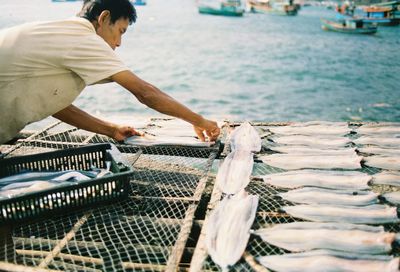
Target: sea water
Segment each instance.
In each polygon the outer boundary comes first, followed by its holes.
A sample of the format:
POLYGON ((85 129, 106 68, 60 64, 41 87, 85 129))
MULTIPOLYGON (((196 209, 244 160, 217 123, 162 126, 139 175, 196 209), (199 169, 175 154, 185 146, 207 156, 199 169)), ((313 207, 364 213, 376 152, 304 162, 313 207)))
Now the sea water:
MULTIPOLYGON (((149 0, 147 6, 137 6, 138 20, 123 36, 122 45, 116 51, 135 74, 164 91, 193 110, 213 119, 265 121, 299 121, 318 120, 341 121, 400 121, 400 27, 379 27, 376 35, 357 35, 322 31, 320 18, 335 18, 334 11, 321 7, 303 7, 295 17, 248 13, 239 18, 199 14, 194 0, 149 0)), ((105 84, 86 88, 74 103, 89 113, 100 116, 158 116, 159 114, 138 102, 130 93, 116 84, 105 84)), ((75 15, 82 5, 82 1, 57 3, 46 0, 0 0, 1 11, 0 28, 36 20, 64 19, 75 15)))

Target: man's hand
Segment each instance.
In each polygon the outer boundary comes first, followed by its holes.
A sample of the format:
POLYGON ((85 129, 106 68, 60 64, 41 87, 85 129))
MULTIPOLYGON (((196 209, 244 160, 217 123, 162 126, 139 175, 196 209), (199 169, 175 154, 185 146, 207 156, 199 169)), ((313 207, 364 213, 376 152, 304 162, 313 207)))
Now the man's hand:
POLYGON ((204 142, 205 140, 205 135, 207 135, 208 136, 210 141, 215 141, 218 137, 220 133, 220 129, 217 124, 216 122, 205 119, 204 120, 200 126, 194 126, 194 129, 196 133, 200 140, 204 142))
POLYGON ((133 127, 129 126, 115 126, 113 135, 111 137, 117 141, 122 141, 129 137, 137 135, 137 136, 141 136, 145 135, 143 133, 136 130, 133 127))

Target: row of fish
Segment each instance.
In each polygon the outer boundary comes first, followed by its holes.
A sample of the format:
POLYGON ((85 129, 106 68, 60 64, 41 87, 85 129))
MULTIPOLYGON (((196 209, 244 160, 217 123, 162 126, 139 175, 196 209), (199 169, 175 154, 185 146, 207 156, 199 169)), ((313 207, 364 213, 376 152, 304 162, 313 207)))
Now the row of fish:
POLYGON ((266 183, 276 187, 287 188, 296 188, 306 186, 310 186, 331 189, 365 190, 370 188, 369 185, 383 185, 400 186, 400 173, 397 171, 385 171, 372 175, 357 171, 324 170, 306 169, 301 170, 296 170, 270 174, 258 176, 255 178, 263 179, 266 183))
MULTIPOLYGON (((216 142, 211 142, 209 141, 203 142, 198 139, 192 125, 180 119, 157 119, 151 121, 145 128, 144 136, 133 136, 126 139, 125 143, 130 145, 147 146, 179 146, 202 147, 208 147, 212 146, 216 142)), ((222 122, 217 123, 220 127, 224 125, 222 122)))
POLYGON ((236 128, 230 135, 230 144, 232 152, 227 155, 219 168, 216 179, 217 185, 225 197, 219 202, 208 218, 206 229, 206 244, 208 252, 213 261, 221 267, 223 271, 227 271, 229 266, 234 265, 241 257, 246 247, 250 234, 250 229, 255 217, 258 204, 258 196, 254 195, 250 195, 244 190, 250 181, 251 174, 253 169, 253 152, 259 152, 261 148, 261 139, 253 127, 248 123, 243 123, 240 127, 236 128))
POLYGON ((292 252, 281 255, 264 256, 257 258, 262 265, 275 271, 399 271, 399 259, 389 255, 400 238, 399 234, 386 231, 380 224, 399 223, 397 208, 384 203, 400 204, 400 193, 394 192, 379 195, 369 190, 371 184, 380 184, 400 186, 400 176, 398 172, 388 171, 372 175, 352 170, 360 169, 362 160, 366 165, 396 171, 397 157, 400 151, 395 149, 398 145, 396 136, 400 131, 400 126, 391 123, 390 127, 378 125, 362 126, 356 129, 356 133, 364 135, 358 139, 357 144, 364 146, 355 148, 350 147, 353 140, 342 136, 355 132, 346 123, 308 122, 284 127, 274 127, 269 130, 276 135, 268 138, 275 143, 267 148, 283 154, 258 156, 264 163, 291 171, 260 176, 265 182, 276 187, 291 189, 287 192, 279 193, 275 196, 295 204, 294 206, 285 206, 280 209, 295 218, 311 221, 280 224, 257 230, 252 232, 270 244, 292 252), (369 154, 379 153, 379 156, 361 157, 356 151, 369 154), (319 170, 307 169, 314 168, 319 170))
POLYGON ((400 186, 400 176, 398 172, 383 172, 373 175, 355 171, 311 170, 306 169, 260 176, 266 183, 278 187, 292 189, 286 192, 279 193, 275 196, 295 204, 294 206, 285 206, 280 209, 295 218, 311 221, 279 224, 257 230, 253 232, 269 244, 292 252, 280 255, 263 256, 256 259, 266 267, 275 271, 285 271, 289 272, 306 271, 399 271, 399 259, 390 255, 400 240, 400 234, 384 230, 380 224, 399 223, 397 208, 389 205, 379 204, 384 201, 394 204, 400 204, 400 192, 393 192, 380 195, 369 190, 371 184, 384 184, 400 186))
POLYGON ((299 123, 286 126, 266 127, 274 134, 268 135, 269 149, 283 154, 276 154, 260 156, 260 160, 271 166, 287 170, 315 168, 313 169, 334 169, 338 168, 352 170, 361 168, 363 163, 367 166, 389 170, 400 170, 400 124, 396 123, 392 123, 383 125, 379 124, 371 124, 361 126, 355 129, 349 128, 346 123, 322 122, 309 122, 305 123, 299 123), (362 136, 356 139, 350 139, 344 135, 356 132, 362 136), (366 154, 370 156, 359 156, 356 151, 366 154), (351 147, 353 143, 357 145, 357 148, 351 147))
POLYGON ((351 128, 346 122, 313 121, 309 121, 311 122, 294 123, 284 126, 267 126, 266 129, 271 132, 275 134, 284 135, 293 135, 297 134, 302 135, 313 135, 317 134, 322 135, 337 135, 342 136, 347 135, 351 133, 356 133, 360 135, 370 136, 385 135, 400 135, 400 123, 378 123, 364 124, 360 126, 355 126, 351 128))

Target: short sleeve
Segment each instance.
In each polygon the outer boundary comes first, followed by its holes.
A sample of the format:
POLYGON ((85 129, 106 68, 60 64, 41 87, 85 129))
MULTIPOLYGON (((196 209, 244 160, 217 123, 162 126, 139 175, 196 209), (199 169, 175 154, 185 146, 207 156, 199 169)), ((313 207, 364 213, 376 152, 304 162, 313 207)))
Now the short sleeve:
POLYGON ((99 36, 95 35, 84 38, 82 42, 72 48, 63 59, 63 64, 65 68, 71 70, 83 79, 86 85, 90 85, 100 81, 108 80, 113 75, 119 72, 129 70, 123 62, 119 58, 108 44, 99 36))

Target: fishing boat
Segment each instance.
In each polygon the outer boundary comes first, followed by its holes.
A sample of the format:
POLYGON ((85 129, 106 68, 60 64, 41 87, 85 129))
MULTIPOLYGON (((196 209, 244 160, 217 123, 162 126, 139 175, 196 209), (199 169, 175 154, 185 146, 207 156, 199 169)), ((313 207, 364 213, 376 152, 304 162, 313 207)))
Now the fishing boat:
POLYGON ((389 26, 395 26, 400 24, 400 15, 397 19, 397 10, 398 4, 395 9, 393 6, 380 6, 376 5, 374 6, 369 6, 364 8, 363 11, 364 12, 362 16, 361 16, 364 21, 364 22, 377 23, 378 25, 389 26))
POLYGON ((356 19, 352 18, 335 21, 331 21, 326 19, 321 19, 322 25, 322 29, 344 33, 355 34, 373 34, 377 32, 377 25, 373 23, 364 22, 362 19, 356 19))
POLYGON ((276 2, 278 1, 264 0, 248 0, 247 3, 247 9, 252 12, 259 13, 264 13, 280 15, 297 15, 298 9, 299 11, 300 6, 296 4, 294 4, 293 0, 286 1, 280 2, 282 1, 276 2))
POLYGON ((335 8, 335 11, 343 15, 349 16, 353 16, 355 11, 356 7, 354 4, 354 2, 345 1, 344 3, 338 3, 335 8))
POLYGON ((242 16, 244 12, 244 8, 242 4, 241 0, 199 0, 198 3, 198 9, 199 13, 206 14, 218 15, 229 16, 242 16))

